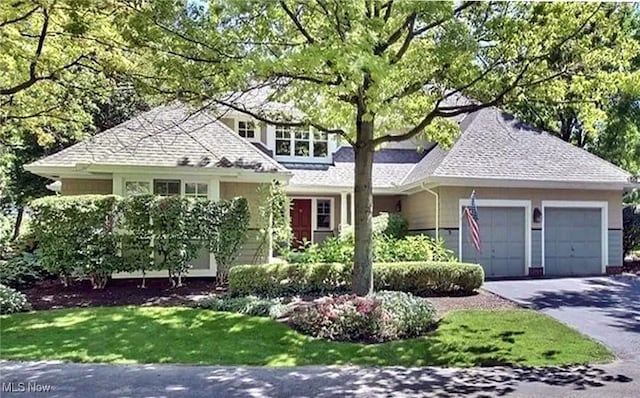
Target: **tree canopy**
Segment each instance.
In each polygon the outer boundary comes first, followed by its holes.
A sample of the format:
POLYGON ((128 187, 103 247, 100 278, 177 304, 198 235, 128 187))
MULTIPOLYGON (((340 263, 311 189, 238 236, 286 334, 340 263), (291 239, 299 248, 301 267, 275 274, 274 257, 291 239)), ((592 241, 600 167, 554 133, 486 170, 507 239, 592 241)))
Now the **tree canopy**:
MULTIPOLYGON (((271 2, 235 0, 200 3, 154 2, 135 16, 125 36, 154 49, 150 61, 159 67, 154 79, 146 81, 159 92, 175 92, 184 98, 215 106, 223 105, 270 123, 293 126, 311 126, 318 131, 337 135, 354 146, 355 155, 355 237, 354 292, 365 295, 371 288, 372 152, 381 145, 417 136, 446 145, 452 142, 458 127, 450 118, 489 106, 516 104, 541 98, 565 101, 579 88, 594 97, 603 86, 593 84, 593 77, 618 85, 637 84, 626 72, 633 54, 638 52, 638 43, 621 33, 621 27, 609 21, 620 20, 631 11, 631 6, 581 3, 463 2, 427 2, 366 0, 334 3, 325 0, 271 2), (271 100, 292 105, 283 112, 258 102, 247 107, 247 92, 267 86, 271 100), (173 49, 171 54, 161 53, 158 49, 173 49)), ((602 114, 599 107, 584 106, 580 110, 585 121, 597 120, 602 114)))

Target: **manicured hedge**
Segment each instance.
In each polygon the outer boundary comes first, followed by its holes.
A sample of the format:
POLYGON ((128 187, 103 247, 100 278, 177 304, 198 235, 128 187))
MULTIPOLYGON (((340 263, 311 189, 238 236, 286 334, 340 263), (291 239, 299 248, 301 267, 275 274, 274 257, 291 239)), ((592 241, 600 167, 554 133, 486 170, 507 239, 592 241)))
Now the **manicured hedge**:
MULTIPOLYGON (((245 265, 233 267, 229 275, 229 294, 236 296, 250 295, 277 296, 296 294, 333 293, 349 291, 351 282, 351 266, 338 263, 320 264, 294 264, 283 263, 264 265, 245 265)), ((373 268, 374 274, 374 286, 376 290, 387 290, 402 291, 420 295, 433 294, 469 293, 480 287, 485 279, 482 267, 476 264, 445 262, 406 262, 404 263, 375 263, 373 268)))

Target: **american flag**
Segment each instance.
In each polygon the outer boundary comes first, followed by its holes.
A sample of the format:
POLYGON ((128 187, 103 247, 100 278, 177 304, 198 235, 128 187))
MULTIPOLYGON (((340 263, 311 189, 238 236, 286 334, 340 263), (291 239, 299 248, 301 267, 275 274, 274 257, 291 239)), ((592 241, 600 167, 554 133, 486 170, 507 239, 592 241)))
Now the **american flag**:
POLYGON ((469 234, 472 242, 477 252, 481 253, 481 246, 480 231, 478 222, 479 221, 475 195, 475 191, 473 191, 470 198, 471 202, 470 206, 464 208, 464 215, 468 225, 469 234))

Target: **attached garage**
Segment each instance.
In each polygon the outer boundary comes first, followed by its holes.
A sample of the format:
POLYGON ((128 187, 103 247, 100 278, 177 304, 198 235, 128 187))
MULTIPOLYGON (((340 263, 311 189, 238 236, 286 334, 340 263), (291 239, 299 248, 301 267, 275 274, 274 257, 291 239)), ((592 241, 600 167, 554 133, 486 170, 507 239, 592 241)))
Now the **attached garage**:
POLYGON ((543 202, 543 246, 542 244, 544 274, 550 276, 571 276, 600 274, 605 272, 607 253, 607 202, 543 202))
POLYGON ((514 203, 515 201, 478 201, 478 222, 481 233, 482 249, 479 254, 471 242, 467 223, 462 217, 462 209, 469 204, 461 200, 460 212, 461 216, 460 223, 460 245, 461 261, 481 264, 487 277, 511 277, 527 275, 530 235, 528 233, 530 222, 528 217, 530 205, 528 201, 520 203, 514 203))

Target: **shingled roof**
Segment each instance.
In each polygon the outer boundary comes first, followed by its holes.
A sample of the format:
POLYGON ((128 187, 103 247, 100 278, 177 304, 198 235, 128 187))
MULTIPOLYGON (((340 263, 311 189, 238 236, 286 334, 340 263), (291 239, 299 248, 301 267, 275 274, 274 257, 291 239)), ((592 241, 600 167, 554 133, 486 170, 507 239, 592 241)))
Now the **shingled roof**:
POLYGON ((246 140, 205 112, 194 112, 185 105, 178 103, 155 108, 115 127, 107 130, 86 141, 77 144, 30 164, 26 168, 48 166, 72 166, 88 164, 113 165, 209 167, 246 169, 258 172, 287 172, 280 164, 246 140))
POLYGON ((429 177, 452 178, 501 179, 527 181, 545 181, 591 183, 615 183, 628 184, 631 175, 620 168, 584 150, 562 140, 549 133, 532 127, 497 108, 487 108, 469 115, 461 121, 461 134, 451 149, 446 152, 440 149, 425 156, 405 178, 402 184, 410 184, 429 177))

